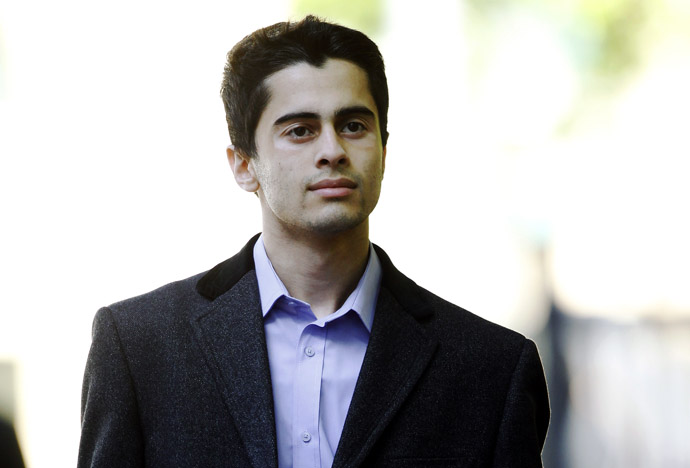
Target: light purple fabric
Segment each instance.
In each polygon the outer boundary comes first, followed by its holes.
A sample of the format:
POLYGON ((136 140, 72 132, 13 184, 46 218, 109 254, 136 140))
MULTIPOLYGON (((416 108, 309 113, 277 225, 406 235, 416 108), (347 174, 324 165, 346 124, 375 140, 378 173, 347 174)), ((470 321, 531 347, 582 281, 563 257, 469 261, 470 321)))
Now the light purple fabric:
POLYGON ((255 245, 253 252, 264 320, 275 412, 279 468, 331 467, 369 339, 381 278, 381 264, 373 249, 370 245, 368 262, 364 273, 357 286, 339 310, 325 318, 317 319, 308 304, 291 297, 274 270, 268 256, 261 236, 255 245))

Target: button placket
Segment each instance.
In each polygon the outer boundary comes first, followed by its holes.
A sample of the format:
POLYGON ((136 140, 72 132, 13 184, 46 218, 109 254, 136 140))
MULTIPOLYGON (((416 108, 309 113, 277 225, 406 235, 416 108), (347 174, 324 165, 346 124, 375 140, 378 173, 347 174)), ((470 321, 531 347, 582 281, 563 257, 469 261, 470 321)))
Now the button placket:
POLYGON ((293 397, 294 401, 293 412, 293 425, 294 429, 293 440, 296 445, 293 446, 293 466, 313 466, 315 460, 320 459, 319 426, 320 396, 323 362, 323 354, 325 335, 322 328, 312 324, 306 326, 303 330, 296 350, 298 354, 298 362, 293 387, 293 397))

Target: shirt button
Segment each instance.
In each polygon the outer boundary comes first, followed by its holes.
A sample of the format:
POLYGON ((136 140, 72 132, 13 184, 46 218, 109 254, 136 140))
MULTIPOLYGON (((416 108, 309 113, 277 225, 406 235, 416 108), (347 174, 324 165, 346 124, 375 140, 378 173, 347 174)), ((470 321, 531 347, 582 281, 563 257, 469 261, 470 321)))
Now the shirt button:
POLYGON ((313 348, 309 346, 307 347, 306 347, 304 351, 307 356, 310 357, 314 356, 315 354, 315 352, 313 348))
POLYGON ((310 442, 311 438, 311 434, 305 431, 301 435, 303 442, 306 443, 310 442))

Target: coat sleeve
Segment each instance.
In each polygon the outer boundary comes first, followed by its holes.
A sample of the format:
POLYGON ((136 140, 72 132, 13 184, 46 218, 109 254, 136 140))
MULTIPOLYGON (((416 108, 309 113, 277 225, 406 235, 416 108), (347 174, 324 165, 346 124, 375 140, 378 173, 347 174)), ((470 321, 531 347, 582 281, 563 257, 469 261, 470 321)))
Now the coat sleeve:
POLYGON ((81 411, 82 417, 82 426, 78 462, 78 468, 97 467, 144 467, 143 443, 134 384, 110 308, 104 308, 99 310, 94 319, 91 346, 86 366, 82 391, 81 411))
POLYGON ((531 340, 526 340, 519 359, 512 376, 505 403, 494 456, 493 468, 535 468, 542 467, 541 454, 549 423, 550 413, 548 396, 544 372, 536 346, 531 340))

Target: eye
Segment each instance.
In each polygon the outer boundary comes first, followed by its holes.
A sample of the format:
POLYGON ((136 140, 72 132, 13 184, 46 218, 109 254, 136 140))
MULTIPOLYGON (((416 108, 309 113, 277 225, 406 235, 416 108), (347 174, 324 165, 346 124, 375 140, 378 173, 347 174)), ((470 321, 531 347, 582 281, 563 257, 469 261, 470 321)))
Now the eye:
POLYGON ((297 126, 290 128, 286 134, 290 137, 297 139, 303 139, 312 136, 313 132, 309 128, 305 126, 297 126))
POLYGON ((361 122, 355 121, 351 121, 346 124, 343 128, 343 132, 348 133, 358 133, 363 131, 367 129, 366 128, 361 122))

